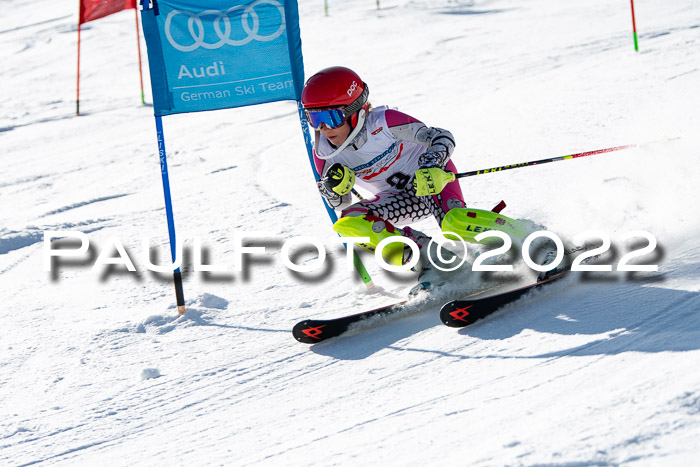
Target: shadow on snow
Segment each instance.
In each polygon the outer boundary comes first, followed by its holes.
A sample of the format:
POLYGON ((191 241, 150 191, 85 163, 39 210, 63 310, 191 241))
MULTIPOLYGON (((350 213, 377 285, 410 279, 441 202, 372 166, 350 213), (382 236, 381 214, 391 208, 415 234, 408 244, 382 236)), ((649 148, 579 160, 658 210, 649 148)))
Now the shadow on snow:
MULTIPOLYGON (((546 291, 537 291, 503 308, 493 315, 469 327, 456 331, 445 327, 444 332, 457 332, 467 338, 484 341, 509 339, 528 329, 555 335, 606 335, 602 338, 574 347, 536 355, 509 355, 505 352, 498 355, 470 355, 467 347, 447 352, 427 347, 409 349, 454 358, 544 358, 562 356, 605 355, 632 352, 653 352, 700 350, 700 293, 662 288, 632 282, 616 283, 573 283, 569 280, 546 291)), ((439 306, 431 306, 428 311, 392 320, 390 327, 382 324, 359 333, 341 337, 311 346, 311 350, 318 354, 345 360, 363 359, 423 330, 441 325, 438 314, 439 306)), ((557 339, 553 337, 553 346, 557 345, 557 339)))

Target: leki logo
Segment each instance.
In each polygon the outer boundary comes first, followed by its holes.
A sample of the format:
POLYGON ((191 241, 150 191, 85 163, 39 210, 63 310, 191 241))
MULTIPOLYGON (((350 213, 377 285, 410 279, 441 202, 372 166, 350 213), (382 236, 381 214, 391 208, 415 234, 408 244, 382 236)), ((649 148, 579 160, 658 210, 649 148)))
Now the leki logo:
MULTIPOLYGON (((234 46, 243 46, 254 40, 262 42, 272 41, 281 35, 285 29, 285 16, 283 7, 277 0, 257 0, 247 5, 237 5, 223 12, 216 10, 206 10, 198 13, 176 10, 171 11, 166 18, 164 27, 167 40, 175 48, 183 52, 190 52, 202 47, 206 49, 217 49, 226 44, 234 46), (267 35, 260 34, 260 17, 256 11, 256 7, 260 5, 270 5, 278 10, 280 15, 279 24, 277 30, 267 35), (187 17, 187 30, 193 43, 179 44, 173 36, 173 21, 179 14, 187 17), (231 14, 239 10, 243 10, 240 14, 240 24, 245 36, 240 39, 240 34, 234 33, 232 36, 231 14), (206 24, 212 24, 213 30, 219 40, 212 43, 205 42, 205 23, 201 18, 207 18, 206 24), (209 18, 213 17, 213 21, 209 18)), ((184 24, 178 24, 174 29, 179 32, 184 32, 184 24)), ((266 14, 264 18, 270 18, 266 14)))
POLYGON ((355 82, 357 81, 353 81, 352 85, 348 88, 347 93, 349 97, 352 97, 352 95, 356 89, 358 85, 359 84, 355 82))

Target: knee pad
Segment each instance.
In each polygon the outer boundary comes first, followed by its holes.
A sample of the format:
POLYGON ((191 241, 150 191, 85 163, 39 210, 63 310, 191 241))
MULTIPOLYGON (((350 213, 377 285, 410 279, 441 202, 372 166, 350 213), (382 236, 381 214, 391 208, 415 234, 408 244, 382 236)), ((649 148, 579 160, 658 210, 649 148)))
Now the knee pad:
POLYGON ((492 230, 496 230, 501 231, 509 235, 514 242, 522 242, 527 232, 525 224, 520 221, 512 219, 495 212, 476 209, 464 208, 456 208, 449 211, 443 219, 441 227, 445 237, 454 240, 460 239, 446 232, 452 232, 460 236, 462 240, 469 242, 487 244, 500 242, 500 240, 494 238, 485 240, 481 242, 476 242, 475 237, 481 233, 492 230))
MULTIPOLYGON (((369 242, 357 244, 370 251, 374 252, 378 244, 386 238, 402 235, 391 223, 380 218, 369 215, 364 216, 348 217, 343 217, 334 223, 333 228, 337 233, 343 237, 369 237, 369 242)), ((392 242, 383 248, 382 252, 382 256, 387 263, 398 266, 403 265, 403 260, 404 244, 399 242, 392 242)))

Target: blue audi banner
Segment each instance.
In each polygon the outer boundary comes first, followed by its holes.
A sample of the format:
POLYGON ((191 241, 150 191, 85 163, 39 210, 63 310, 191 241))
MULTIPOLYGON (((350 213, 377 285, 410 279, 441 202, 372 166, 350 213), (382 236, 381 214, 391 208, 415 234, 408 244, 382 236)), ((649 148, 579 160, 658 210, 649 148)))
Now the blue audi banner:
POLYGON ((147 45, 155 116, 238 107, 282 100, 299 100, 303 83, 303 62, 296 0, 208 0, 200 2, 177 0, 142 0, 142 22, 147 45))

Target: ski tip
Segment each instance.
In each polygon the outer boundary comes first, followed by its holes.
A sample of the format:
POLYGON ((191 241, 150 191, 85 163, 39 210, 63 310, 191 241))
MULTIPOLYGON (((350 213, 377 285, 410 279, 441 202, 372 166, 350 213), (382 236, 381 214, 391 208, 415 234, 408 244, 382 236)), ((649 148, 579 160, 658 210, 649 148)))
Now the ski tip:
POLYGON ((309 344, 313 344, 318 343, 341 334, 347 329, 347 325, 340 325, 332 321, 314 320, 309 320, 307 319, 296 324, 292 331, 293 335, 298 342, 309 344))
POLYGON ((449 327, 459 328, 467 326, 473 323, 478 319, 475 314, 471 311, 473 304, 470 304, 466 299, 458 303, 454 302, 450 302, 442 306, 440 313, 440 319, 443 324, 449 327))
POLYGON ((312 344, 323 340, 320 336, 323 334, 322 330, 323 326, 314 326, 310 320, 305 320, 296 324, 293 329, 292 332, 296 340, 302 343, 312 344))

